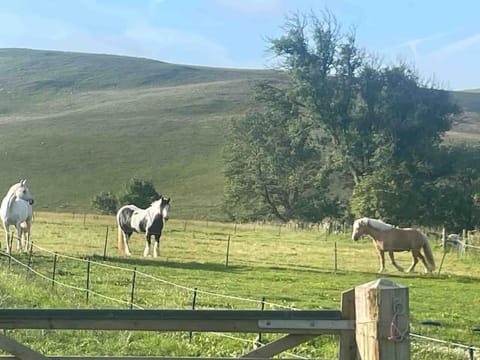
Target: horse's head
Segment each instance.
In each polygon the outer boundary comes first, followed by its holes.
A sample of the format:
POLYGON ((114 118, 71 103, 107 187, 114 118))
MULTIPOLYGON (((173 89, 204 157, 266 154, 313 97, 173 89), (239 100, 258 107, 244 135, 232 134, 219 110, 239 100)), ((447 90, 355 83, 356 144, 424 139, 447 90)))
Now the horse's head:
POLYGON ((161 198, 160 211, 164 221, 167 221, 169 218, 169 214, 170 198, 165 198, 162 196, 161 198))
POLYGON ((14 185, 10 188, 10 191, 12 191, 14 196, 19 199, 26 201, 31 205, 35 202, 33 196, 26 185, 26 179, 23 179, 18 183, 14 185))
POLYGON ((361 236, 365 234, 366 227, 368 226, 368 218, 361 218, 363 219, 358 219, 354 222, 353 227, 352 236, 352 240, 357 241, 361 236))

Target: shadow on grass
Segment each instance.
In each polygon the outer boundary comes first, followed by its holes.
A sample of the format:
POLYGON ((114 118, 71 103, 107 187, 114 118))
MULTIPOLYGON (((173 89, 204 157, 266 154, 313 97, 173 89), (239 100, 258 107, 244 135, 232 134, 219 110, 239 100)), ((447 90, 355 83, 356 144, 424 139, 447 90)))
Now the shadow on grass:
POLYGON ((89 259, 100 262, 112 262, 116 264, 121 264, 128 265, 132 267, 138 266, 157 267, 159 266, 171 268, 188 269, 203 271, 228 272, 232 273, 237 272, 251 271, 255 269, 251 266, 239 265, 229 265, 227 268, 224 263, 215 263, 183 262, 163 260, 148 258, 126 257, 108 257, 104 260, 104 256, 94 255, 89 259))
POLYGON ((264 268, 276 271, 293 271, 341 276, 359 275, 360 276, 370 276, 378 279, 382 278, 407 279, 417 278, 432 281, 447 280, 449 281, 454 280, 461 283, 476 283, 480 281, 480 276, 467 275, 458 275, 446 273, 439 275, 438 272, 428 273, 424 273, 423 269, 411 273, 392 270, 382 273, 374 272, 339 269, 336 272, 334 269, 325 267, 297 264, 275 264, 258 261, 247 261, 242 262, 242 264, 253 269, 264 268), (256 266, 257 263, 261 266, 256 266))

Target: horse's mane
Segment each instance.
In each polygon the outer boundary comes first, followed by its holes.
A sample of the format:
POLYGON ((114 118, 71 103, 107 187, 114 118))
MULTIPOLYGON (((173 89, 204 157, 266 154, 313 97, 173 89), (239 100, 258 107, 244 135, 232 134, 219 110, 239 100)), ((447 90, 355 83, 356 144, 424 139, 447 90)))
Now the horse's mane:
POLYGON ((378 230, 384 231, 385 230, 389 230, 395 227, 395 226, 384 222, 378 219, 367 218, 363 218, 355 221, 358 222, 362 224, 367 225, 367 224, 374 228, 378 230))
POLYGON ((160 197, 160 198, 154 201, 150 204, 150 207, 153 207, 159 204, 163 201, 163 197, 160 197))
POLYGON ((20 187, 20 182, 11 186, 3 200, 2 203, 3 205, 3 201, 6 201, 7 203, 7 209, 10 208, 10 207, 14 200, 16 190, 20 187))
POLYGON ((7 195, 9 195, 13 193, 20 187, 20 183, 15 183, 17 184, 12 185, 9 190, 8 189, 7 195))

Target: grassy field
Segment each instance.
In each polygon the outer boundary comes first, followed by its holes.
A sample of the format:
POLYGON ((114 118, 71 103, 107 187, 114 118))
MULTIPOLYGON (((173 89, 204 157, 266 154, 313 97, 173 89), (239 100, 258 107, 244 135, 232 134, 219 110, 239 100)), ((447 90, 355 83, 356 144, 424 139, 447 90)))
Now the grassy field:
MULTIPOLYGON (((224 144, 224 132, 229 120, 243 115, 250 106, 250 84, 255 80, 268 78, 279 80, 281 75, 273 71, 222 69, 170 64, 153 60, 116 56, 19 49, 0 49, 0 193, 22 178, 27 178, 36 199, 36 209, 47 211, 91 212, 91 199, 102 191, 120 192, 130 178, 135 177, 152 180, 158 191, 172 198, 172 216, 178 218, 224 220, 221 206, 223 181, 221 148, 224 144)), ((476 144, 480 137, 480 92, 455 92, 455 96, 466 112, 449 135, 447 141, 476 144)))
MULTIPOLYGON (((14 254, 15 261, 1 256, 0 305, 5 308, 16 307, 58 308, 110 307, 129 308, 133 270, 137 270, 134 303, 134 308, 191 308, 194 290, 197 289, 196 309, 259 309, 264 296, 267 309, 291 308, 304 309, 339 309, 341 291, 379 278, 376 254, 369 240, 353 242, 348 234, 328 235, 316 228, 305 230, 271 224, 231 224, 202 221, 169 220, 161 240, 160 259, 142 258, 144 242, 139 234, 131 238, 132 258, 121 257, 116 247, 116 231, 113 217, 66 213, 54 214, 36 212, 33 230, 34 245, 30 264, 35 274, 16 261, 29 264, 29 253, 14 254), (90 290, 88 305, 85 294, 87 258, 91 259, 90 290), (57 252, 56 283, 52 288, 54 252, 57 252), (227 237, 230 237, 229 266, 226 266, 227 237), (106 261, 103 253, 107 238, 106 261)), ((480 302, 476 301, 478 294, 480 256, 469 252, 461 259, 453 252, 446 255, 441 274, 424 274, 421 265, 414 274, 398 273, 389 264, 383 277, 410 288, 411 333, 458 343, 480 345, 480 338, 471 330, 479 324, 480 302), (422 325, 425 320, 439 321, 443 326, 433 327, 422 325)), ((187 333, 159 334, 126 331, 120 332, 82 331, 78 334, 68 331, 10 331, 12 336, 47 354, 137 355, 232 356, 247 352, 256 335, 222 334, 194 334, 191 342, 187 333)), ((460 359, 466 357, 465 350, 412 338, 413 359, 460 359)), ((336 356, 336 339, 332 336, 324 336, 294 350, 295 355, 333 360, 336 356)), ((437 242, 432 241, 438 268, 443 251, 437 242)), ((402 265, 409 265, 410 255, 403 253, 396 255, 402 265)))

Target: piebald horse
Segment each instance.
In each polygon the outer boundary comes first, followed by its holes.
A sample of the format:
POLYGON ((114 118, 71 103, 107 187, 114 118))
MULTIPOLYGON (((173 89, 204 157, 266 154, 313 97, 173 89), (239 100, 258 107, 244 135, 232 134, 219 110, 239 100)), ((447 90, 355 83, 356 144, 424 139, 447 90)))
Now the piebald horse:
POLYGON ((379 220, 367 218, 356 219, 353 225, 352 239, 356 241, 365 234, 372 238, 380 258, 380 273, 385 271, 385 252, 388 252, 390 258, 392 263, 400 272, 404 269, 396 263, 394 256, 394 252, 411 251, 413 259, 412 263, 407 272, 413 272, 419 258, 425 267, 425 272, 432 272, 435 268, 435 264, 431 248, 428 240, 425 234, 414 228, 398 228, 379 220), (419 251, 423 249, 424 255, 419 251))
POLYGON ((160 237, 165 223, 169 217, 168 213, 171 199, 162 197, 158 200, 154 201, 148 209, 142 209, 132 204, 121 207, 118 211, 116 216, 118 227, 118 248, 123 255, 131 256, 131 253, 128 244, 128 240, 133 232, 141 233, 145 233, 145 245, 144 256, 148 256, 150 252, 151 238, 153 234, 155 241, 153 256, 156 257, 159 255, 159 247, 160 237))

